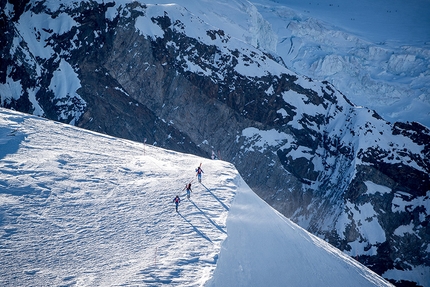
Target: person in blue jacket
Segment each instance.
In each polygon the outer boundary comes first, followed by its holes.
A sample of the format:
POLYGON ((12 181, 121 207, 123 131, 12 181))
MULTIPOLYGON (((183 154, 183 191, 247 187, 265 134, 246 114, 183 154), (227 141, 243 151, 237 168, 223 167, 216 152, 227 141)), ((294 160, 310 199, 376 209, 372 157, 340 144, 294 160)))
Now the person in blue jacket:
POLYGON ((178 206, 180 202, 180 199, 178 195, 177 194, 173 201, 175 203, 176 211, 177 213, 178 211, 178 206))

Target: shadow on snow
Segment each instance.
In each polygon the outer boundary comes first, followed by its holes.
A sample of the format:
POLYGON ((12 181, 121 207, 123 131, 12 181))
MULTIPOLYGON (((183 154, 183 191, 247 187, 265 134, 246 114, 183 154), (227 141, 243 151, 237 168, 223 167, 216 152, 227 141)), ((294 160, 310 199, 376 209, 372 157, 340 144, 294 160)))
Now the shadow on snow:
POLYGON ((213 192, 202 183, 201 184, 215 199, 228 211, 229 211, 229 207, 224 204, 213 192))
POLYGON ((209 237, 201 231, 188 220, 179 212, 178 213, 184 220, 186 222, 203 238, 207 240, 212 243, 213 243, 209 237))
POLYGON ((213 225, 219 230, 224 233, 226 233, 222 227, 221 227, 210 218, 209 218, 207 214, 202 211, 192 200, 189 201, 205 216, 212 225, 213 225))

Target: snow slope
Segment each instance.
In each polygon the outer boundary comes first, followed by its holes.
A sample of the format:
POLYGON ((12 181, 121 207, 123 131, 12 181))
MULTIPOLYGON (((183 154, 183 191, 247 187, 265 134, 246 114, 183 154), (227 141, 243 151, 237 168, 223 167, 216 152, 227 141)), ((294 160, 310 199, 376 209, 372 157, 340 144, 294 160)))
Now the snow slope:
POLYGON ((278 286, 316 286, 391 286, 376 274, 316 237, 308 233, 275 211, 255 195, 244 182, 234 167, 226 162, 209 160, 87 131, 0 108, 0 286, 7 286, 278 286), (194 182, 191 200, 187 200, 182 189, 186 182, 195 180, 194 168, 201 163, 204 172, 202 185, 194 182), (178 193, 182 198, 178 213, 174 212, 173 198, 178 193))
POLYGON ((209 278, 215 267, 222 240, 226 237, 225 221, 235 190, 232 180, 239 175, 228 163, 203 161, 207 179, 203 185, 195 185, 191 202, 184 199, 178 215, 174 210, 173 198, 176 194, 183 195, 182 189, 188 181, 195 179, 193 169, 202 159, 89 132, 37 118, 24 116, 2 110, 1 121, 0 209, 1 227, 0 248, 1 286, 112 286, 159 285, 196 286, 201 285, 209 278))
POLYGON ((309 233, 274 210, 241 182, 227 220, 228 236, 223 244, 218 265, 213 278, 207 286, 346 286, 385 286, 390 285, 374 275, 357 262, 319 238, 309 233))

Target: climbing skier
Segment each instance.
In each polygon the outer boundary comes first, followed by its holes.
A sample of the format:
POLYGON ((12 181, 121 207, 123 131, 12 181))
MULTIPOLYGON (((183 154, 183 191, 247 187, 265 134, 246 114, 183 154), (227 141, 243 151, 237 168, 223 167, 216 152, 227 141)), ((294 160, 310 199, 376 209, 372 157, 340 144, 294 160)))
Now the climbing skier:
POLYGON ((178 206, 180 202, 180 199, 178 195, 177 194, 173 201, 175 203, 176 211, 177 213, 178 211, 178 206))
POLYGON ((196 169, 197 175, 196 173, 198 180, 198 182, 201 183, 201 179, 202 173, 204 173, 202 169, 201 168, 201 163, 200 166, 196 169))
POLYGON ((192 191, 191 186, 191 182, 187 184, 186 184, 185 188, 182 190, 186 190, 187 194, 187 197, 189 200, 190 196, 190 195, 192 191))

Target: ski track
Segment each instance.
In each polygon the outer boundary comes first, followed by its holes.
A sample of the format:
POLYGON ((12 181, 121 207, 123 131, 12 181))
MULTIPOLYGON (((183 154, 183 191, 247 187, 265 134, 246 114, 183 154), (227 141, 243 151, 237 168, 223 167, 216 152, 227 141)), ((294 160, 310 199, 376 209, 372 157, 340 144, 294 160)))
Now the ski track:
MULTIPOLYGON (((194 169, 200 164, 201 158, 177 153, 172 163, 171 151, 80 130, 40 119, 25 117, 24 123, 15 122, 19 129, 16 136, 11 136, 10 141, 17 141, 19 148, 17 152, 0 156, 0 246, 1 286, 158 286, 162 284, 188 286, 201 286, 208 280, 215 269, 222 241, 226 238, 226 220, 228 210, 235 193, 233 184, 228 185, 238 175, 229 164, 219 161, 203 160, 203 184, 193 181, 191 199, 187 201, 183 186, 195 178, 194 169), (174 209, 173 198, 178 193, 182 200, 177 214, 174 209), (68 137, 60 129, 70 129, 67 133, 74 136, 68 137)), ((15 121, 12 112, 5 112, 9 117, 0 119, 0 130, 3 131, 15 121)))

